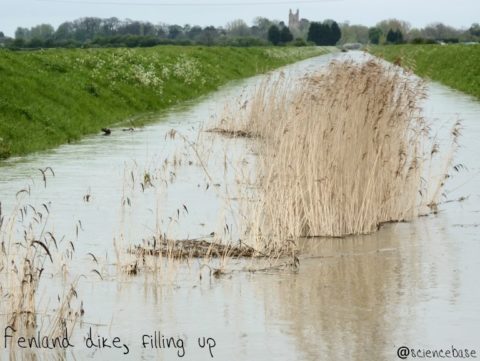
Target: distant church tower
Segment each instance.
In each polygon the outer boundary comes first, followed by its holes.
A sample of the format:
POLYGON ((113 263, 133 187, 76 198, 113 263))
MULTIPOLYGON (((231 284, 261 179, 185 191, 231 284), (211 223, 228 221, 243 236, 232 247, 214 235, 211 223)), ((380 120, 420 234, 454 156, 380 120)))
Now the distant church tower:
POLYGON ((290 8, 289 15, 289 21, 288 26, 291 32, 292 31, 298 31, 300 28, 300 23, 299 10, 298 8, 295 14, 294 14, 290 8))

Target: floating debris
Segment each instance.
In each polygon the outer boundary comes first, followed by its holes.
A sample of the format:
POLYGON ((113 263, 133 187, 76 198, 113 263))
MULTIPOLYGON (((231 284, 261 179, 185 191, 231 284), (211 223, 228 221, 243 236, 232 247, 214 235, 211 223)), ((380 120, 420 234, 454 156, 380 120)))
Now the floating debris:
POLYGON ((256 138, 259 136, 253 132, 248 131, 244 130, 232 130, 220 128, 213 128, 206 131, 208 132, 215 133, 223 135, 228 137, 235 138, 239 137, 240 138, 256 138))
POLYGON ((155 239, 152 241, 144 241, 144 245, 136 245, 129 249, 127 253, 134 254, 139 257, 150 256, 163 256, 176 259, 191 258, 198 258, 209 257, 218 258, 226 256, 233 258, 241 258, 264 257, 262 253, 249 246, 243 244, 239 245, 225 244, 198 239, 192 240, 167 240, 159 241, 155 239))

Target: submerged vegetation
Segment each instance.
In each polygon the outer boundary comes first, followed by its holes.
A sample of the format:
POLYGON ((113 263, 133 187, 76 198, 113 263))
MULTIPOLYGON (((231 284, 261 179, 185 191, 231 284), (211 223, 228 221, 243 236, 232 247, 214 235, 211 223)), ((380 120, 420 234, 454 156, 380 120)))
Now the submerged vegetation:
POLYGON ((31 52, 14 52, 0 49, 0 159, 15 155, 21 155, 76 141, 84 135, 99 132, 101 128, 123 121, 135 115, 161 110, 183 101, 192 99, 215 89, 228 81, 261 73, 292 62, 328 52, 325 48, 310 47, 306 48, 216 48, 166 46, 146 49, 56 49, 31 52))
POLYGON ((480 99, 480 65, 478 61, 480 57, 480 45, 400 45, 398 46, 388 46, 372 47, 368 50, 373 54, 379 56, 389 61, 413 70, 416 74, 442 83, 453 88, 474 96, 480 99))

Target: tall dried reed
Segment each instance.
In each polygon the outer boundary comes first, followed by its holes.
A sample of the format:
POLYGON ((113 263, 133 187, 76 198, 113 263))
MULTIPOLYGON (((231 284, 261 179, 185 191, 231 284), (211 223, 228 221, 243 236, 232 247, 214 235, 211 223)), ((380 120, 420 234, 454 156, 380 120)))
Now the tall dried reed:
MULTIPOLYGON (((19 337, 31 337, 40 332, 45 336, 52 338, 63 337, 66 333, 71 334, 83 311, 76 293, 78 277, 70 283, 66 279, 69 263, 73 257, 74 249, 73 242, 68 242, 64 239, 56 238, 49 228, 50 204, 43 204, 37 208, 29 203, 30 193, 30 186, 17 193, 18 202, 9 215, 3 214, 0 203, 0 323, 2 331, 9 325, 15 332, 15 339, 19 337), (45 281, 54 282, 55 275, 60 275, 58 282, 59 288, 45 285, 45 281), (56 302, 45 298, 45 293, 51 297, 56 297, 56 302)), ((14 337, 9 342, 14 343, 14 337)))
POLYGON ((421 113, 419 103, 425 96, 425 85, 420 79, 411 77, 398 67, 388 66, 374 59, 363 62, 345 61, 331 63, 325 72, 311 74, 297 81, 282 74, 261 84, 251 99, 245 101, 242 112, 224 114, 218 127, 236 134, 244 131, 260 138, 255 144, 258 157, 256 163, 257 189, 250 196, 244 207, 246 239, 261 241, 262 248, 282 250, 291 246, 298 237, 312 236, 340 236, 371 233, 385 222, 410 220, 417 216, 421 206, 427 204, 425 186, 422 176, 424 163, 430 153, 429 128, 421 113))

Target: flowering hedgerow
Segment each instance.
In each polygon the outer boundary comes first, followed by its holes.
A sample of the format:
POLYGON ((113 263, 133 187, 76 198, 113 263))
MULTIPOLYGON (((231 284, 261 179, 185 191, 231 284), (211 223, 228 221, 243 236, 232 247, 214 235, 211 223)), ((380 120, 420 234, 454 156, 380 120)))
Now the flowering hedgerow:
POLYGON ((162 59, 154 54, 140 54, 130 49, 117 49, 111 52, 94 51, 88 52, 81 57, 75 58, 76 63, 87 68, 93 81, 107 81, 112 88, 119 83, 126 83, 141 87, 149 88, 159 94, 162 94, 166 82, 170 80, 180 81, 188 85, 198 84, 203 86, 207 81, 202 75, 202 67, 200 62, 196 59, 185 54, 182 54, 174 58, 166 59, 162 59))

